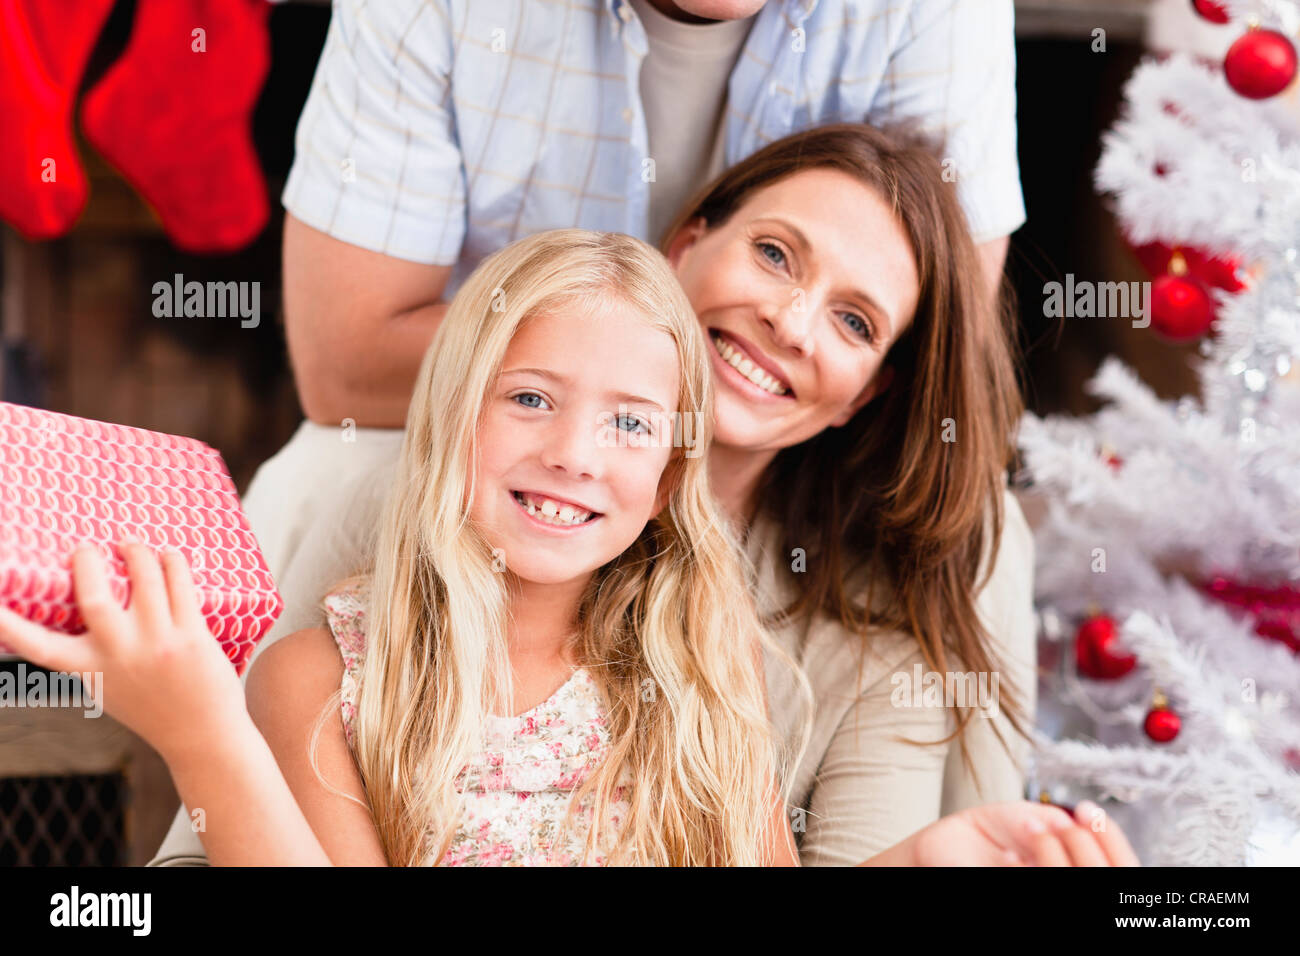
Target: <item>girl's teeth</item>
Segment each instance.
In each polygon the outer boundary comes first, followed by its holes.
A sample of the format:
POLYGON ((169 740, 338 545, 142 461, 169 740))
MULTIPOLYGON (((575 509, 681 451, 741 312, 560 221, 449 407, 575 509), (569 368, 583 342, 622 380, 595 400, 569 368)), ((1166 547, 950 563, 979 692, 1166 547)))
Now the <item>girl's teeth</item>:
POLYGON ((754 384, 775 395, 786 395, 788 390, 777 382, 773 377, 719 337, 714 337, 713 342, 720 355, 734 368, 747 379, 754 384))
POLYGON ((548 499, 544 499, 540 506, 530 500, 525 499, 521 494, 520 502, 530 516, 537 517, 549 523, 559 525, 574 525, 586 522, 590 518, 591 513, 578 510, 569 505, 560 505, 548 499))

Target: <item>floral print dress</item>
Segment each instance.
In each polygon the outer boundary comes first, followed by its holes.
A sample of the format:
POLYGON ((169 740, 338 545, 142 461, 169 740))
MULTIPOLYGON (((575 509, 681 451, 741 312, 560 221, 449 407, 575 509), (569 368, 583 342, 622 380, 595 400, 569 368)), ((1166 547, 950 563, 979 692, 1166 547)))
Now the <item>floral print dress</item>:
MULTIPOLYGON (((582 802, 569 826, 563 826, 573 792, 591 773, 608 751, 610 740, 604 704, 598 687, 586 668, 577 668, 569 679, 544 702, 517 716, 488 718, 483 749, 473 757, 457 778, 456 789, 463 795, 461 819, 451 844, 441 860, 426 859, 426 865, 467 866, 604 865, 605 855, 598 852, 590 862, 582 858, 590 821, 590 800, 582 802)), ((348 743, 352 747, 357 692, 365 644, 365 596, 355 589, 343 589, 325 597, 327 619, 345 664, 341 687, 341 712, 348 743)), ((629 781, 617 789, 610 822, 616 830, 627 815, 629 781)))

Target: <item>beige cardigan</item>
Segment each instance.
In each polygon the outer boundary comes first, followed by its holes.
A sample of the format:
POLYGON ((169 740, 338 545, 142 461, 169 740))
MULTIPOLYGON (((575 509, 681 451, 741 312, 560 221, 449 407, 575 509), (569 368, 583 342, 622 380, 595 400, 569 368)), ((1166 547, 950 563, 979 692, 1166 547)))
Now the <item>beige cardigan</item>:
MULTIPOLYGON (((965 731, 981 790, 963 766, 958 741, 920 748, 897 739, 940 740, 956 727, 947 707, 895 706, 896 674, 912 679, 924 663, 917 641, 898 631, 875 636, 861 662, 855 648, 862 642, 822 614, 807 622, 791 624, 777 634, 779 644, 801 664, 814 693, 811 741, 793 776, 792 812, 803 865, 831 865, 859 863, 945 815, 975 805, 1023 798, 1027 743, 1015 733, 1000 708, 995 717, 972 716, 965 731), (1012 747, 1014 757, 1008 755, 993 733, 996 724, 1012 747)), ((1005 525, 992 578, 977 597, 977 611, 993 638, 999 688, 1015 687, 1032 726, 1036 687, 1036 632, 1032 600, 1034 540, 1019 504, 1009 490, 1004 493, 1005 525)), ((745 547, 757 571, 764 610, 773 609, 772 599, 788 602, 796 586, 780 566, 775 525, 755 523, 745 547)), ((766 668, 771 717, 790 747, 794 744, 798 713, 793 679, 769 657, 766 668)))
MULTIPOLYGON (((1020 772, 997 747, 986 726, 974 727, 972 751, 988 788, 981 800, 960 765, 959 751, 946 745, 920 750, 890 739, 898 731, 922 740, 945 736, 947 712, 933 709, 904 710, 890 706, 890 674, 921 660, 916 641, 892 634, 876 643, 862 682, 857 682, 852 640, 833 623, 813 621, 800 656, 817 695, 811 745, 795 776, 795 805, 807 810, 800 857, 806 865, 859 862, 950 811, 983 802, 1019 798, 1022 786, 1020 772)), ((363 565, 374 534, 395 456, 390 450, 376 457, 373 474, 337 489, 338 507, 312 528, 278 583, 287 606, 271 632, 261 641, 253 658, 276 639, 305 627, 326 626, 318 599, 340 579, 363 565)), ((980 601, 992 633, 1006 638, 1015 669, 1033 671, 1034 639, 1031 607, 1033 543, 1020 508, 1008 492, 1008 519, 995 576, 980 601)), ((207 865, 204 849, 182 806, 151 866, 207 865)), ((758 552, 766 537, 758 524, 748 538, 750 554, 760 574, 760 594, 772 594, 778 582, 770 553, 758 552)), ((778 673, 768 677, 775 721, 787 730, 797 715, 790 712, 789 688, 778 673)), ((782 642, 797 654, 800 635, 793 627, 781 635, 782 642)))

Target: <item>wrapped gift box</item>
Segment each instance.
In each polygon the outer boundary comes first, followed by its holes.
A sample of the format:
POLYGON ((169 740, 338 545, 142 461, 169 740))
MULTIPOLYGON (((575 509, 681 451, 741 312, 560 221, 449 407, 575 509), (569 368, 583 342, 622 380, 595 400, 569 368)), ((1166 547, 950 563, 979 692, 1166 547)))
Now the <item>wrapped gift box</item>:
POLYGON ((0 601, 29 619, 70 634, 85 631, 73 595, 70 558, 75 546, 88 541, 98 546, 108 562, 114 595, 125 607, 131 586, 115 544, 131 535, 157 550, 172 545, 189 559, 205 620, 240 673, 254 648, 284 607, 243 510, 224 462, 217 450, 193 439, 64 415, 0 402, 0 601))

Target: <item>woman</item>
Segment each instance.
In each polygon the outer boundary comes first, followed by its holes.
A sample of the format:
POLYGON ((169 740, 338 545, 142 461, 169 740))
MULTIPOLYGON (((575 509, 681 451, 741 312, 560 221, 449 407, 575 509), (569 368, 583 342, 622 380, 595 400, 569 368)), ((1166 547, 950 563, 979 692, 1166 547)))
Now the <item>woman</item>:
MULTIPOLYGON (((981 291, 975 250, 953 191, 933 154, 906 139, 856 125, 818 129, 778 141, 727 171, 688 205, 663 246, 716 349, 717 439, 709 454, 712 489, 746 538, 761 606, 786 613, 781 638, 801 661, 817 696, 811 742, 795 772, 793 824, 804 863, 846 863, 867 859, 950 811, 1021 796, 1021 780, 1010 738, 1032 693, 1031 538, 1003 483, 1020 406, 1006 334, 981 291), (924 671, 998 673, 998 718, 975 717, 940 706, 914 706, 896 678, 913 679, 917 663, 924 671), (1001 535, 1005 502, 1011 505, 1015 535, 1001 535), (957 749, 949 746, 960 715, 968 718, 957 749), (735 349, 766 370, 768 378, 747 368, 735 349), (1003 650, 979 627, 984 614, 1003 650)), ((290 567, 280 584, 289 607, 258 653, 278 636, 319 623, 318 598, 362 563, 387 482, 382 472, 357 485, 356 505, 336 523, 323 524, 301 552, 318 560, 290 567)), ((157 862, 191 862, 200 851, 183 813, 173 827, 157 862)), ((769 668, 772 717, 792 735, 798 721, 793 690, 769 668)))
MULTIPOLYGON (((973 804, 1021 797, 1020 747, 1011 747, 1033 690, 1032 537, 1004 481, 1022 408, 1006 325, 982 292, 977 255, 954 191, 925 142, 906 132, 845 125, 812 130, 777 141, 731 168, 694 198, 669 231, 663 246, 713 346, 717 400, 715 439, 710 451, 711 489, 740 528, 759 572, 759 599, 790 622, 781 632, 788 650, 800 659, 816 693, 813 738, 796 774, 794 797, 808 819, 800 850, 804 863, 845 863, 871 855, 946 813, 973 804), (974 716, 970 708, 909 707, 917 672, 998 674, 999 717, 974 716), (978 621, 982 611, 1004 646, 1000 651, 978 621), (922 748, 897 741, 897 735, 944 744, 922 748)), ((770 686, 774 717, 792 721, 792 693, 770 686)))

